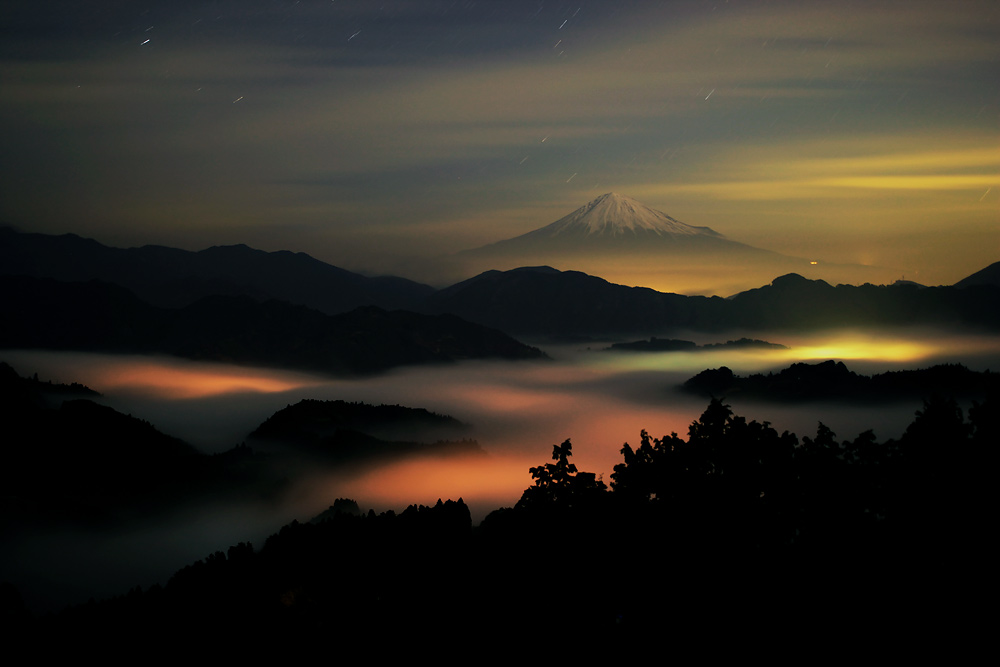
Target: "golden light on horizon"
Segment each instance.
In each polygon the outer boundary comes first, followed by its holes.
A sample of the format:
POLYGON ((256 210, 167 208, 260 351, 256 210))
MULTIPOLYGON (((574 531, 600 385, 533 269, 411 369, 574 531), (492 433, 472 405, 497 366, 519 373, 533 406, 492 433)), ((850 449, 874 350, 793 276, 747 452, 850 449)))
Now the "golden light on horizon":
MULTIPOLYGON (((934 360, 954 357, 956 352, 975 355, 983 354, 992 355, 1000 353, 1000 342, 995 337, 935 335, 927 331, 914 331, 911 335, 898 333, 878 332, 867 333, 853 331, 809 333, 774 332, 762 333, 754 335, 772 342, 786 345, 787 349, 760 349, 720 348, 705 350, 666 352, 621 352, 608 354, 596 362, 604 367, 626 370, 697 372, 706 368, 730 367, 741 372, 758 372, 800 362, 813 363, 829 360, 856 361, 878 361, 893 365, 900 364, 941 363, 934 360)), ((732 339, 734 335, 721 335, 714 342, 732 339)))
POLYGON ((882 340, 858 336, 834 339, 827 343, 798 347, 778 353, 785 361, 813 361, 833 359, 840 360, 856 360, 879 359, 891 362, 901 362, 920 361, 928 358, 940 351, 938 345, 922 342, 899 340, 882 340))

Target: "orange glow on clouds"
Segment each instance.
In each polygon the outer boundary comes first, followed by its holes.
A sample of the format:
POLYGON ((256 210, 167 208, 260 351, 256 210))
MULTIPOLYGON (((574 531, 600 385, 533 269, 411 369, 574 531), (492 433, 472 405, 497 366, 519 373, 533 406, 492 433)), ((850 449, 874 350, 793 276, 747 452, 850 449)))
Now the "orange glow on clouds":
POLYGON ((475 456, 453 459, 430 458, 406 461, 375 469, 357 479, 348 481, 337 489, 349 497, 362 498, 374 507, 404 507, 412 503, 433 504, 439 498, 475 500, 494 499, 509 506, 532 482, 527 469, 547 460, 544 446, 539 455, 531 459, 511 456, 475 456))
POLYGON ((181 365, 150 361, 128 364, 116 364, 96 371, 95 384, 108 391, 127 390, 172 399, 189 399, 245 392, 275 393, 317 384, 317 380, 293 373, 261 369, 230 366, 181 365))

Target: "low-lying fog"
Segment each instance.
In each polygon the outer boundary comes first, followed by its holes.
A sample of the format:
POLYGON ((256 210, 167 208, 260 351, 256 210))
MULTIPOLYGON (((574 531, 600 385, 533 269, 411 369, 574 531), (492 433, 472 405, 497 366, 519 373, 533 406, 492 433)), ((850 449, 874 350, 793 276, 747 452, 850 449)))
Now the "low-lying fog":
MULTIPOLYGON (((675 431, 685 438, 689 424, 700 416, 708 401, 676 392, 675 386, 702 370, 726 365, 739 374, 780 369, 796 361, 843 360, 851 370, 866 374, 956 361, 978 370, 1000 367, 1000 338, 913 333, 842 332, 834 336, 753 335, 791 348, 771 351, 718 350, 686 353, 615 353, 600 351, 605 345, 546 347, 552 362, 473 362, 437 367, 415 367, 365 379, 336 379, 303 373, 199 363, 167 358, 31 351, 3 351, 0 357, 23 375, 63 383, 80 382, 104 394, 101 401, 122 412, 150 421, 161 431, 182 438, 206 452, 229 450, 274 412, 304 398, 398 404, 447 414, 472 425, 471 434, 489 455, 464 459, 412 460, 346 475, 318 474, 300 481, 281 507, 219 506, 114 533, 51 532, 10 541, 3 546, 0 578, 13 581, 33 608, 41 609, 124 592, 132 586, 162 583, 179 567, 243 540, 261 546, 265 537, 293 519, 308 520, 340 497, 352 497, 365 509, 400 511, 412 503, 432 504, 439 498, 465 498, 477 522, 496 507, 512 505, 531 482, 528 468, 548 461, 553 445, 572 438, 575 464, 582 470, 599 472, 607 483, 623 442, 637 444, 641 428, 657 438, 675 431)), ((866 407, 816 403, 792 405, 747 402, 728 400, 736 413, 802 435, 814 435, 818 420, 832 428, 840 439, 851 439, 871 427, 880 441, 899 436, 921 404, 916 401, 866 407)), ((723 338, 690 337, 700 342, 722 342, 723 338)))

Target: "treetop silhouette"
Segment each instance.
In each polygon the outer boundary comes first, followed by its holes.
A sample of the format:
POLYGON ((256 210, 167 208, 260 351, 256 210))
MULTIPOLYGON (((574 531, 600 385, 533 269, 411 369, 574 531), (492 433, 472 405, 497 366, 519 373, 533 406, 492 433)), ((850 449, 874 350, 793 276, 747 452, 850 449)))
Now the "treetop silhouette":
POLYGON ((561 444, 553 447, 552 459, 556 463, 549 463, 528 469, 535 482, 533 486, 525 490, 516 506, 518 508, 529 508, 543 506, 562 509, 571 509, 586 505, 600 498, 607 488, 603 481, 598 480, 595 473, 579 472, 576 465, 568 461, 573 452, 571 442, 568 438, 561 444))

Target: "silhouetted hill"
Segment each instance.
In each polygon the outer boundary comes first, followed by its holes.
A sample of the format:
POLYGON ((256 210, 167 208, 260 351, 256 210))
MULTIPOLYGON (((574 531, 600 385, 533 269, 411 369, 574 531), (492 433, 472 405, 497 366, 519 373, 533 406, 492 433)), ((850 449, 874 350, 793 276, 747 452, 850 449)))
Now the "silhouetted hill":
POLYGON ((662 293, 646 288, 617 285, 597 277, 574 271, 559 271, 546 266, 522 268, 503 272, 490 271, 442 290, 427 298, 421 308, 428 312, 450 312, 471 321, 503 329, 514 334, 547 336, 608 335, 645 332, 654 333, 700 321, 710 325, 716 312, 721 316, 726 305, 720 297, 692 297, 662 293))
POLYGON ((338 400, 324 401, 306 399, 276 412, 251 433, 251 437, 288 439, 323 437, 344 428, 362 431, 376 435, 395 434, 404 431, 419 433, 429 430, 459 432, 466 429, 466 425, 452 417, 431 412, 422 408, 413 408, 396 405, 376 405, 338 400))
POLYGON ((53 400, 46 383, 22 378, 4 363, 0 377, 0 421, 4 426, 2 451, 5 465, 0 466, 0 487, 3 491, 1 528, 34 521, 91 521, 127 517, 181 503, 205 493, 231 490, 234 483, 247 489, 258 481, 253 475, 235 474, 233 453, 207 457, 180 440, 162 433, 149 423, 86 399, 53 400))
POLYGON ((796 363, 777 372, 740 377, 727 367, 705 370, 685 382, 682 387, 687 391, 705 396, 737 396, 774 401, 843 400, 869 403, 873 401, 888 401, 938 396, 981 399, 1000 395, 1000 375, 989 372, 977 372, 956 364, 940 365, 918 370, 896 371, 866 376, 850 371, 843 362, 830 360, 816 364, 796 363))
POLYGON ((327 264, 304 253, 260 251, 243 245, 218 246, 195 252, 160 246, 123 249, 104 246, 96 241, 71 234, 57 236, 23 233, 4 228, 0 232, 0 272, 7 275, 24 275, 72 282, 98 280, 124 286, 149 303, 165 307, 183 307, 211 295, 246 296, 258 301, 276 299, 303 305, 331 314, 349 311, 361 306, 373 305, 387 309, 407 308, 434 291, 432 287, 397 277, 368 277, 327 264))
POLYGON ((951 287, 923 287, 906 283, 883 286, 867 284, 859 286, 843 285, 832 286, 820 280, 809 280, 797 274, 790 274, 775 279, 770 285, 738 294, 730 298, 731 310, 730 318, 747 327, 802 329, 847 326, 895 326, 924 325, 986 328, 994 330, 1000 327, 1000 289, 964 290, 951 287))
POLYGON ((79 383, 64 384, 39 380, 37 373, 31 378, 23 378, 7 363, 0 361, 0 384, 5 394, 0 395, 0 402, 15 396, 30 396, 40 399, 47 396, 60 399, 68 397, 92 398, 102 396, 99 392, 79 383))
POLYGON ((478 444, 471 440, 447 441, 441 438, 460 436, 467 430, 466 426, 450 416, 436 414, 420 408, 410 408, 397 405, 373 405, 340 401, 304 400, 276 412, 247 437, 253 441, 291 446, 306 454, 340 462, 423 454, 483 453, 478 444))
POLYGON ((443 440, 463 437, 468 427, 452 417, 405 406, 305 400, 275 413, 249 436, 266 447, 266 453, 241 445, 220 454, 205 455, 181 440, 162 433, 150 423, 89 400, 73 397, 81 393, 96 394, 80 385, 58 385, 22 377, 10 366, 0 361, 0 423, 4 424, 0 447, 4 462, 0 469, 0 532, 48 523, 100 522, 138 518, 219 497, 273 499, 287 488, 290 479, 306 470, 314 474, 317 465, 368 464, 415 455, 483 454, 477 442, 465 439, 443 440))
POLYGON ((700 348, 694 341, 675 339, 664 339, 652 337, 650 339, 637 341, 614 343, 605 350, 612 351, 641 352, 672 352, 683 351, 692 352, 700 348))
POLYGON ((710 343, 702 345, 698 345, 692 341, 676 339, 660 339, 652 337, 648 340, 643 340, 618 343, 614 343, 606 350, 613 351, 640 352, 669 352, 684 351, 689 352, 725 349, 788 349, 786 346, 756 339, 741 338, 737 340, 732 340, 721 343, 710 343))
POLYGON ((521 344, 505 334, 449 315, 432 316, 367 307, 333 317, 312 309, 275 300, 260 303, 248 297, 211 296, 177 310, 148 305, 123 288, 99 282, 75 283, 15 276, 0 276, 0 309, 6 321, 0 331, 0 347, 16 347, 169 354, 194 359, 297 368, 332 373, 370 373, 408 364, 491 358, 510 359, 536 359, 545 357, 539 350, 521 344))
POLYGON ((503 272, 489 271, 435 293, 426 299, 421 309, 427 312, 450 312, 469 320, 519 335, 542 336, 608 336, 661 335, 679 331, 775 330, 804 330, 856 326, 907 326, 920 325, 991 330, 1000 329, 1000 288, 961 289, 950 287, 920 287, 915 284, 838 286, 792 274, 782 276, 763 287, 740 293, 727 299, 662 293, 650 289, 615 285, 600 278, 573 271, 558 271, 549 267, 532 267, 503 272))
POLYGON ((996 262, 981 270, 980 270, 955 283, 955 287, 963 288, 977 286, 988 286, 1000 288, 1000 262, 996 262))

